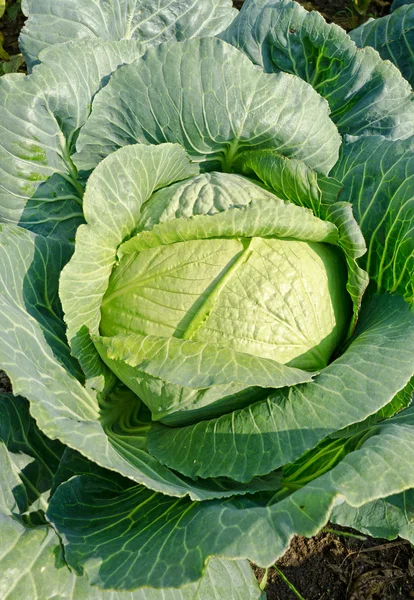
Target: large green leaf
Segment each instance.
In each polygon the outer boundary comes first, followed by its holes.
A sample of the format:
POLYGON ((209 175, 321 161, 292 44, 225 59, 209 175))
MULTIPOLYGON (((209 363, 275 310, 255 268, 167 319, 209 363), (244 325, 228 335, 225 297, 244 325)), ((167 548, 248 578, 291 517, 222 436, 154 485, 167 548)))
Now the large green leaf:
POLYGON ((119 335, 107 338, 96 335, 96 341, 100 346, 103 353, 107 352, 109 359, 119 360, 143 372, 175 384, 196 388, 204 388, 214 385, 226 385, 230 383, 245 385, 257 385, 264 388, 281 387, 312 381, 312 374, 299 369, 291 368, 272 360, 234 351, 230 348, 206 342, 200 342, 172 337, 168 338, 157 336, 144 336, 136 334, 119 335))
POLYGON ((404 138, 414 133, 414 103, 410 88, 399 72, 392 64, 382 61, 376 52, 370 48, 360 51, 341 27, 327 23, 319 13, 307 11, 297 3, 290 0, 247 0, 238 15, 221 37, 241 50, 255 63, 269 73, 282 71, 295 74, 311 84, 317 92, 327 99, 332 111, 331 117, 342 134, 380 134, 393 139, 404 138))
POLYGON ((11 394, 0 394, 0 439, 4 444, 2 459, 6 462, 1 471, 4 477, 1 488, 0 510, 7 513, 25 515, 28 524, 41 518, 41 511, 46 512, 49 494, 52 487, 55 473, 59 465, 64 448, 59 442, 50 440, 40 432, 30 414, 27 400, 11 394), (15 477, 17 471, 19 479, 15 477))
MULTIPOLYGON (((0 339, 0 363, 11 379, 14 391, 29 399, 32 413, 42 431, 51 439, 58 439, 102 466, 115 470, 137 482, 167 494, 180 496, 188 494, 197 499, 224 497, 272 488, 274 478, 267 479, 259 478, 246 486, 227 481, 194 482, 171 472, 147 453, 145 431, 138 435, 134 421, 128 429, 128 415, 140 401, 131 394, 122 401, 118 393, 107 399, 105 406, 99 407, 95 394, 83 387, 79 380, 83 376, 66 343, 64 325, 59 317, 60 309, 56 292, 59 273, 68 256, 67 246, 57 241, 37 235, 13 225, 3 225, 0 234, 0 327, 3 333, 0 339)), ((159 157, 162 148, 155 150, 159 157)))
POLYGON ((43 48, 74 39, 85 38, 92 40, 101 38, 107 41, 135 40, 151 46, 172 38, 181 41, 193 37, 212 36, 223 30, 231 21, 237 13, 232 7, 232 0, 162 0, 156 3, 150 0, 58 0, 23 0, 23 11, 29 17, 20 35, 20 46, 30 68, 38 61, 39 53, 43 48))
POLYGON ((373 500, 410 489, 414 482, 414 467, 411 459, 414 448, 414 416, 412 410, 406 410, 396 422, 382 424, 374 435, 327 473, 280 500, 279 495, 255 496, 234 500, 193 503, 184 499, 178 501, 149 491, 139 486, 121 485, 118 480, 92 476, 75 477, 60 487, 49 508, 48 516, 64 537, 68 563, 76 570, 85 569, 92 582, 105 587, 120 586, 124 588, 151 583, 161 586, 176 585, 199 578, 206 557, 212 554, 234 558, 239 556, 248 557, 258 565, 269 566, 284 552, 294 534, 313 536, 326 522, 336 498, 343 497, 350 506, 360 506, 373 500), (141 569, 128 569, 130 552, 134 554, 141 569), (107 531, 113 532, 109 539, 107 531))
POLYGON ((231 46, 215 38, 206 38, 201 40, 189 40, 180 44, 167 42, 149 50, 142 58, 114 74, 107 87, 96 96, 91 116, 78 138, 75 162, 79 168, 88 170, 117 148, 137 142, 144 144, 158 144, 164 142, 179 142, 195 161, 203 163, 207 170, 230 170, 235 157, 245 148, 274 148, 285 155, 301 159, 318 171, 326 174, 336 161, 340 138, 330 118, 327 103, 300 79, 283 73, 263 74, 241 53, 231 46))
POLYGON ((214 597, 224 597, 226 590, 239 600, 258 599, 261 595, 256 581, 247 561, 224 561, 217 559, 210 560, 200 580, 181 589, 147 589, 131 592, 104 591, 90 586, 86 576, 80 577, 70 570, 65 562, 59 537, 38 511, 46 511, 48 498, 53 483, 59 477, 59 483, 76 474, 86 472, 95 472, 97 468, 88 461, 71 461, 66 457, 76 454, 66 449, 62 457, 62 445, 47 439, 37 428, 29 413, 27 400, 7 394, 0 396, 0 534, 2 542, 0 589, 1 598, 5 600, 18 600, 22 598, 34 600, 137 600, 209 600, 214 597), (68 465, 76 469, 70 470, 68 465), (36 514, 39 518, 34 522, 36 514))
POLYGON ((180 428, 172 428, 155 423, 149 433, 149 451, 163 463, 189 476, 212 477, 225 475, 240 481, 249 481, 252 476, 269 472, 294 460, 332 432, 364 419, 388 403, 409 381, 414 371, 414 316, 400 297, 379 296, 364 308, 355 334, 347 350, 317 376, 314 382, 275 392, 265 400, 219 418, 180 428))
POLYGON ((241 207, 236 210, 227 210, 214 215, 196 215, 190 218, 176 218, 160 224, 156 224, 149 230, 142 230, 119 247, 118 256, 141 251, 151 248, 192 240, 205 240, 213 238, 248 238, 274 236, 278 238, 287 238, 315 242, 338 243, 338 230, 329 222, 323 221, 315 217, 311 211, 302 208, 273 196, 268 195, 267 197, 254 199, 245 207, 241 207))
POLYGON ((108 81, 108 77, 119 65, 132 61, 141 54, 140 45, 135 42, 102 42, 97 40, 88 42, 75 42, 42 52, 44 64, 36 68, 32 76, 14 75, 5 76, 0 79, 0 110, 2 115, 0 142, 0 220, 15 223, 46 236, 73 239, 77 226, 83 222, 82 202, 83 188, 78 179, 77 171, 70 157, 74 137, 89 115, 93 95, 108 81))
POLYGON ((77 226, 82 220, 81 200, 83 188, 78 184, 66 150, 66 142, 55 116, 48 109, 47 102, 33 79, 19 74, 15 74, 0 78, 0 105, 2 114, 0 150, 0 161, 2 177, 0 187, 0 208, 2 221, 19 223, 28 228, 45 234, 63 238, 72 237, 77 226))
POLYGON ((413 3, 404 3, 404 5, 393 7, 396 8, 390 15, 377 19, 372 19, 351 32, 350 36, 360 48, 371 46, 376 49, 384 60, 389 60, 395 64, 400 70, 403 76, 414 86, 414 7, 413 3))
POLYGON ((47 524, 44 514, 47 509, 48 498, 63 449, 62 445, 46 438, 38 429, 29 414, 28 404, 25 399, 4 393, 0 398, 0 535, 2 543, 2 549, 0 561, 0 595, 3 600, 18 600, 23 597, 35 600, 51 600, 58 597, 64 600, 101 599, 105 594, 90 588, 86 581, 86 577, 80 578, 70 571, 64 561, 60 541, 55 531, 47 524))
POLYGON ((381 137, 375 136, 344 144, 341 150, 340 158, 332 173, 344 186, 340 194, 340 199, 352 202, 354 215, 360 226, 368 247, 368 252, 361 259, 361 266, 365 268, 374 281, 379 292, 395 292, 401 294, 409 301, 413 301, 414 263, 414 240, 413 236, 414 218, 414 153, 414 137, 402 141, 392 142, 381 137))

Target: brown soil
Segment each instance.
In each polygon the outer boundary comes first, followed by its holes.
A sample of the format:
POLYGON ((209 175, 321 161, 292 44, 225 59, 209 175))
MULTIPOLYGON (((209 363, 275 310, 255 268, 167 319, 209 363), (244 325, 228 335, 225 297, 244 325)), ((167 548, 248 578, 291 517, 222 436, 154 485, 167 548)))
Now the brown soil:
MULTIPOLYGON (((0 33, 4 36, 3 48, 11 56, 19 53, 18 41, 18 37, 25 20, 25 18, 21 10, 17 10, 14 18, 10 18, 7 9, 0 21, 0 33)), ((9 8, 16 5, 16 0, 6 0, 6 7, 9 8)))
MULTIPOLYGON (((309 539, 298 537, 294 538, 288 551, 281 560, 276 563, 278 567, 305 600, 409 600, 414 598, 414 549, 406 540, 386 541, 367 537, 364 541, 349 537, 340 536, 321 531, 316 537, 309 539)), ((275 569, 270 569, 266 588, 267 600, 297 600, 298 597, 279 576, 275 569)), ((260 581, 264 573, 263 569, 255 568, 256 576, 260 581)), ((332 525, 337 530, 352 532, 351 530, 332 525)))
MULTIPOLYGON (((327 21, 337 23, 347 30, 353 29, 364 22, 371 17, 377 18, 388 14, 393 0, 371 0, 365 14, 360 15, 353 6, 353 0, 315 0, 311 1, 301 0, 296 0, 301 4, 309 11, 315 10, 321 13, 327 21)), ((245 0, 234 0, 233 5, 240 9, 245 0)))
POLYGON ((6 374, 2 371, 0 371, 0 393, 6 393, 11 392, 11 385, 9 380, 6 374))

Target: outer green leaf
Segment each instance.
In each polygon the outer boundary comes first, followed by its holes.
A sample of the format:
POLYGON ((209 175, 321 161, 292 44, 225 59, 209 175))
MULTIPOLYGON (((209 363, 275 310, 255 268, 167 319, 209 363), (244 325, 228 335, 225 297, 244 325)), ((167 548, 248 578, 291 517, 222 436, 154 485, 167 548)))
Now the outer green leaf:
POLYGON ((215 38, 206 38, 201 40, 189 40, 180 44, 165 43, 151 49, 133 64, 120 69, 101 93, 96 96, 91 117, 80 134, 74 159, 79 168, 88 170, 95 167, 100 160, 118 148, 132 143, 157 144, 164 142, 178 142, 185 148, 193 159, 204 164, 207 170, 230 170, 235 157, 245 148, 274 148, 285 155, 303 160, 318 171, 326 174, 336 161, 337 150, 340 142, 339 136, 329 117, 328 106, 312 89, 297 78, 281 73, 268 75, 260 72, 249 60, 234 48, 215 38))
POLYGON ((209 421, 202 421, 195 425, 174 429, 155 423, 149 433, 149 451, 163 463, 189 476, 211 477, 225 475, 240 481, 249 481, 253 475, 267 473, 294 460, 329 434, 348 425, 362 420, 388 403, 408 382, 414 372, 414 317, 400 297, 376 297, 363 311, 355 334, 347 350, 335 361, 323 370, 313 383, 274 392, 267 400, 258 402, 249 407, 209 421))
POLYGON ((79 578, 68 569, 64 561, 58 536, 42 516, 47 507, 48 497, 63 448, 59 443, 47 439, 38 429, 29 414, 27 400, 4 393, 0 398, 0 535, 2 543, 2 550, 0 560, 0 595, 3 600, 19 600, 26 597, 35 600, 69 599, 80 600, 90 598, 98 600, 105 594, 90 589, 85 577, 79 578))
POLYGON ((237 13, 233 8, 230 0, 165 0, 155 3, 150 0, 61 0, 57 3, 53 0, 23 0, 23 11, 29 17, 21 33, 20 45, 30 68, 38 61, 39 52, 46 47, 74 39, 85 38, 92 39, 101 38, 108 41, 136 40, 151 46, 172 38, 181 41, 194 37, 212 36, 223 30, 231 21, 237 13))
POLYGON ((413 400, 414 386, 414 378, 412 378, 403 389, 398 392, 391 401, 378 411, 374 413, 364 420, 353 424, 329 436, 333 439, 340 438, 346 438, 354 435, 360 432, 365 432, 379 422, 388 419, 392 417, 404 409, 408 408, 413 400))
POLYGON ((350 35, 358 47, 373 46, 384 60, 389 60, 395 64, 400 70, 403 76, 414 86, 414 5, 411 3, 405 3, 388 15, 379 19, 371 20, 352 31, 350 35))
POLYGON ((344 252, 348 269, 348 279, 346 287, 353 303, 353 318, 349 327, 349 333, 352 334, 354 330, 362 300, 362 297, 369 283, 369 277, 366 271, 361 269, 357 261, 366 253, 366 248, 365 241, 360 228, 353 215, 352 205, 347 202, 338 202, 329 206, 326 211, 326 218, 337 226, 339 233, 339 245, 344 252))
POLYGON ((45 511, 54 476, 59 464, 63 451, 63 447, 59 442, 50 440, 39 431, 30 415, 27 400, 7 394, 0 394, 0 439, 7 448, 8 459, 3 452, 3 459, 6 463, 1 470, 3 477, 9 481, 2 481, 0 504, 0 511, 6 512, 30 513, 34 511, 45 511), (22 482, 11 473, 19 473, 22 482), (14 486, 11 482, 16 480, 14 486))
POLYGON ((2 534, 2 558, 0 564, 2 575, 0 586, 1 600, 20 600, 24 598, 33 600, 208 600, 223 598, 228 594, 236 600, 259 600, 262 596, 255 578, 247 561, 228 561, 217 559, 210 560, 201 579, 180 589, 165 588, 161 590, 150 588, 129 592, 121 591, 102 590, 89 584, 86 576, 80 577, 68 569, 63 559, 60 540, 51 527, 44 526, 31 529, 26 528, 13 519, 0 515, 0 530, 2 534))
POLYGON ((128 40, 117 42, 105 41, 97 39, 76 40, 48 48, 41 52, 42 66, 37 66, 30 78, 42 89, 51 111, 56 116, 67 139, 68 147, 71 152, 74 135, 84 124, 90 113, 93 98, 97 92, 107 84, 111 75, 119 66, 131 63, 143 54, 145 47, 136 41, 128 40))
POLYGON ((413 190, 414 172, 414 137, 403 141, 391 142, 381 137, 362 138, 362 139, 343 145, 339 161, 333 171, 333 176, 342 182, 343 188, 340 194, 340 199, 352 202, 354 215, 360 226, 368 247, 368 251, 361 261, 361 266, 365 268, 375 283, 379 292, 387 291, 402 294, 409 302, 414 299, 414 239, 413 235, 414 217, 414 194, 413 190))
POLYGON ((342 134, 381 134, 392 139, 406 138, 414 133, 414 103, 410 87, 394 66, 381 60, 377 53, 370 48, 359 51, 343 29, 335 24, 327 24, 319 13, 307 11, 297 3, 290 0, 247 0, 238 16, 221 37, 247 54, 254 63, 261 66, 268 73, 282 71, 295 74, 311 84, 317 92, 327 99, 332 111, 331 117, 342 134))
POLYGON ((77 225, 82 221, 81 200, 83 188, 78 184, 66 152, 65 140, 55 116, 48 109, 47 103, 36 84, 32 79, 20 74, 15 74, 0 78, 0 110, 4 116, 1 123, 0 160, 2 176, 0 186, 0 208, 2 221, 19 223, 30 229, 63 238, 72 236, 77 225))
POLYGON ((78 175, 70 157, 73 138, 89 114, 92 97, 107 81, 110 74, 121 64, 132 61, 141 54, 140 45, 133 41, 105 43, 97 41, 71 43, 42 53, 44 64, 36 68, 32 76, 13 75, 0 78, 0 110, 3 118, 0 127, 0 163, 1 167, 0 200, 0 219, 4 222, 13 222, 46 236, 73 239, 77 226, 83 221, 82 204, 83 187, 78 180, 78 175))
POLYGON ((394 0, 391 6, 391 11, 393 11, 399 8, 400 6, 412 4, 414 3, 413 0, 394 0))
MULTIPOLYGON (((0 591, 3 600, 19 600, 24 597, 33 600, 50 600, 58 598, 62 600, 147 600, 209 600, 229 590, 233 597, 243 600, 260 597, 260 593, 256 581, 247 561, 225 561, 214 559, 209 562, 201 580, 180 590, 168 589, 163 590, 145 589, 131 593, 106 591, 91 587, 85 577, 79 577, 68 569, 63 557, 60 541, 55 532, 44 522, 36 526, 26 520, 28 512, 33 522, 33 510, 47 509, 47 501, 54 475, 58 474, 63 482, 60 459, 63 447, 58 443, 47 439, 38 429, 29 414, 27 400, 9 395, 0 395, 0 533, 2 541, 0 591)), ((87 460, 71 464, 77 468, 71 475, 84 471, 84 465, 88 465, 88 472, 96 472, 97 468, 87 460)))
POLYGON ((351 453, 332 470, 280 501, 277 494, 273 498, 253 497, 235 501, 230 500, 193 503, 186 500, 175 501, 164 496, 153 495, 141 486, 120 486, 118 482, 91 476, 76 477, 60 487, 49 508, 48 516, 64 536, 68 561, 77 570, 84 568, 93 582, 105 587, 118 586, 125 588, 152 582, 158 586, 176 585, 199 577, 205 558, 211 554, 230 557, 246 556, 261 566, 271 565, 285 550, 294 533, 311 537, 327 522, 334 500, 341 495, 351 506, 360 506, 375 499, 400 492, 413 486, 414 470, 411 458, 414 447, 414 420, 412 411, 405 411, 397 422, 382 425, 377 434, 364 443, 359 450, 351 453), (142 569, 128 569, 130 552, 134 554, 142 569), (117 535, 108 537, 108 528, 117 535), (86 520, 88 529, 83 528, 86 520))
MULTIPOLYGON (((0 292, 2 331, 1 347, 3 358, 0 363, 5 371, 11 363, 16 366, 24 388, 27 390, 28 382, 34 377, 29 387, 34 389, 38 385, 35 365, 52 361, 69 377, 73 376, 82 381, 83 374, 65 342, 65 331, 60 303, 57 292, 59 273, 70 257, 72 249, 68 244, 33 234, 13 225, 2 225, 0 229, 0 271, 1 283, 0 292), (44 356, 37 354, 37 343, 44 344, 46 351, 44 356), (28 364, 26 374, 19 358, 20 354, 24 355, 22 363, 28 364), (38 339, 32 347, 30 343, 33 336, 38 339)), ((20 383, 15 379, 13 389, 16 394, 20 393, 20 383)))
POLYGON ((373 501, 356 508, 350 506, 344 502, 342 502, 334 507, 331 516, 332 522, 348 527, 356 529, 373 537, 392 539, 399 537, 405 538, 414 544, 414 489, 382 499, 373 501))

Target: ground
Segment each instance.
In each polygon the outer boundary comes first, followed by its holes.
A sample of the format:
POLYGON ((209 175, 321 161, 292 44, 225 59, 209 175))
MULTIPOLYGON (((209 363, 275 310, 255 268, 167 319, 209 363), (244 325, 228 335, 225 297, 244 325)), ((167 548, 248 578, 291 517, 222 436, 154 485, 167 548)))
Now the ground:
MULTIPOLYGON (((295 537, 287 553, 277 564, 278 568, 302 596, 306 600, 409 600, 414 598, 414 549, 409 543, 403 540, 390 541, 367 538, 363 540, 348 536, 354 532, 332 525, 327 525, 332 529, 340 530, 345 533, 340 535, 325 531, 311 539, 295 537)), ((360 15, 353 5, 356 1, 361 6, 363 0, 314 0, 313 2, 303 1, 299 2, 308 10, 319 10, 328 21, 336 23, 349 30, 353 28, 371 16, 378 17, 385 15, 389 10, 391 1, 375 0, 371 1, 365 14, 360 15)), ((10 56, 18 53, 17 37, 24 20, 21 13, 17 13, 12 20, 6 15, 0 22, 0 32, 4 37, 4 49, 10 56)), ((298 600, 298 595, 290 589, 274 568, 270 569, 266 589, 268 600, 298 600)), ((10 391, 9 383, 5 375, 0 372, 0 392, 10 391)), ((264 573, 263 569, 255 568, 255 572, 260 582, 264 573)), ((14 5, 16 0, 7 0, 8 7, 14 5)), ((235 0, 234 5, 240 7, 243 3, 235 0)))

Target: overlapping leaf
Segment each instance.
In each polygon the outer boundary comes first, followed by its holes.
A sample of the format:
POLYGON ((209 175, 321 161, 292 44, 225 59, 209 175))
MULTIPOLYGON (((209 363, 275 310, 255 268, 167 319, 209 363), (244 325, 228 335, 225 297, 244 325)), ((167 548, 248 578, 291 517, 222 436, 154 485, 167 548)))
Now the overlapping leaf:
POLYGON ((414 279, 414 187, 414 137, 401 141, 391 142, 379 136, 375 136, 344 144, 341 150, 340 158, 332 173, 344 186, 340 194, 340 200, 352 202, 354 215, 360 226, 367 244, 368 251, 361 259, 361 264, 375 282, 378 290, 402 294, 410 303, 414 297, 413 283, 414 279))
POLYGON ((99 38, 109 41, 134 40, 150 45, 156 44, 172 38, 181 41, 194 37, 212 36, 223 30, 231 21, 237 13, 230 0, 165 0, 155 3, 150 0, 61 0, 57 3, 53 0, 23 0, 23 11, 29 17, 21 33, 20 45, 29 67, 37 62, 41 49, 74 39, 85 38, 92 40, 99 38))
POLYGON ((414 370, 414 317, 401 298, 380 296, 365 307, 354 337, 346 351, 335 361, 323 370, 313 383, 274 392, 267 400, 258 402, 249 407, 215 419, 180 428, 172 428, 155 423, 149 433, 149 451, 163 463, 189 476, 212 477, 225 475, 240 481, 248 481, 255 475, 268 472, 291 462, 332 432, 362 420, 389 402, 409 382, 414 370))
POLYGON ((0 217, 3 222, 12 222, 46 236, 73 240, 77 226, 83 222, 82 201, 83 187, 79 181, 77 171, 71 159, 73 140, 89 114, 93 96, 108 80, 109 75, 121 64, 131 62, 142 53, 139 44, 133 41, 104 43, 98 40, 86 42, 76 42, 48 50, 42 53, 44 64, 37 67, 31 76, 15 75, 5 76, 0 79, 0 108, 2 116, 0 142, 0 217))
POLYGON ((382 61, 376 52, 370 48, 359 51, 344 30, 335 24, 327 24, 319 13, 307 11, 297 3, 290 0, 247 0, 238 15, 221 37, 247 54, 251 60, 269 73, 282 71, 294 74, 310 83, 318 93, 327 99, 332 111, 331 117, 342 134, 360 135, 365 134, 380 134, 393 139, 404 138, 414 134, 414 102, 410 88, 399 72, 392 64, 382 61))
POLYGON ((68 561, 74 569, 85 568, 92 582, 107 587, 115 586, 124 588, 150 582, 155 578, 163 585, 175 585, 198 578, 205 559, 210 553, 228 557, 247 556, 259 565, 269 565, 286 550, 288 543, 294 534, 312 536, 324 525, 328 518, 335 499, 340 495, 352 506, 357 507, 379 498, 403 491, 413 486, 414 472, 411 458, 414 446, 412 409, 401 414, 398 422, 381 425, 377 432, 358 449, 347 456, 332 470, 284 498, 278 494, 271 496, 254 496, 235 501, 231 500, 195 503, 185 500, 176 500, 150 492, 139 486, 120 485, 115 481, 103 481, 100 477, 86 476, 76 477, 60 487, 50 507, 48 516, 65 538, 68 561), (134 554, 136 562, 143 569, 128 570, 130 552, 134 554), (109 540, 105 533, 109 526, 116 534, 109 540), (89 528, 83 528, 86 519, 89 528))
POLYGON ((365 504, 358 508, 352 507, 343 502, 335 506, 331 515, 331 521, 340 525, 356 529, 373 537, 392 539, 399 537, 405 538, 414 544, 414 488, 404 492, 365 504))
MULTIPOLYGON (((0 591, 3 600, 18 600, 23 597, 32 600, 51 600, 57 597, 68 600, 210 600, 228 592, 237 600, 249 600, 262 597, 257 583, 247 561, 225 561, 217 559, 210 560, 200 580, 180 589, 153 589, 137 590, 133 592, 107 591, 90 586, 86 576, 78 576, 68 568, 63 556, 60 538, 44 518, 53 482, 60 483, 72 476, 83 472, 94 473, 99 469, 88 461, 77 458, 78 454, 66 449, 63 454, 63 445, 47 439, 37 428, 29 413, 27 400, 10 395, 0 395, 0 412, 1 416, 0 433, 0 533, 2 541, 0 591)), ((111 473, 100 470, 105 475, 111 473)))
POLYGON ((111 377, 110 372, 104 370, 104 366, 85 331, 98 332, 100 317, 100 307, 116 257, 117 248, 124 239, 130 236, 137 226, 141 206, 155 190, 189 177, 198 173, 198 168, 191 164, 184 150, 177 145, 167 144, 155 147, 136 145, 113 154, 95 170, 89 181, 84 201, 84 211, 88 225, 81 226, 77 231, 75 256, 62 274, 60 292, 68 330, 68 338, 74 354, 78 357, 91 385, 102 389, 111 377))
POLYGON ((365 254, 366 250, 365 240, 354 217, 351 204, 347 202, 338 202, 339 195, 344 185, 333 177, 326 177, 318 174, 301 161, 285 158, 272 151, 266 150, 258 151, 247 151, 241 155, 235 165, 235 169, 249 175, 253 174, 257 177, 280 196, 294 204, 309 208, 317 215, 336 225, 339 234, 337 242, 344 252, 348 268, 348 276, 347 289, 353 301, 354 316, 349 329, 352 333, 357 318, 363 294, 368 284, 368 274, 358 265, 358 259, 365 254))
POLYGON ((149 50, 142 58, 112 75, 109 85, 96 96, 91 116, 79 135, 74 161, 80 169, 92 169, 106 156, 120 147, 138 142, 143 144, 180 143, 195 161, 202 163, 207 170, 230 170, 236 155, 246 148, 274 148, 284 155, 301 159, 318 171, 326 174, 336 161, 340 138, 330 118, 327 103, 300 79, 287 74, 263 74, 241 53, 231 46, 215 38, 205 38, 200 40, 189 40, 180 44, 167 42, 149 50))

